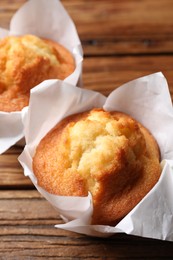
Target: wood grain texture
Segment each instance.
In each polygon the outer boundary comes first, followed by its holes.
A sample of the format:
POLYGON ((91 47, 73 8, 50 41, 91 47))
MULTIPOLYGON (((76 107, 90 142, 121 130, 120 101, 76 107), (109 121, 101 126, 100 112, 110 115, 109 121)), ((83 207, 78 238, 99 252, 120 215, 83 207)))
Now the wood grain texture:
POLYGON ((5 153, 1 155, 0 156, 0 189, 13 188, 17 189, 22 188, 22 189, 29 188, 33 188, 33 186, 30 181, 29 178, 24 176, 23 169, 19 163, 17 158, 22 151, 22 148, 20 147, 14 146, 5 153))
MULTIPOLYGON (((153 0, 129 0, 109 0, 105 1, 89 0, 88 1, 82 0, 61 0, 76 25, 84 50, 85 55, 126 54, 165 53, 169 53, 173 52, 173 0, 159 0, 161 1, 153 0)), ((9 28, 10 20, 15 11, 27 0, 0 0, 0 27, 9 28)))
POLYGON ((172 242, 167 242, 140 238, 123 234, 118 234, 108 239, 103 239, 93 238, 54 228, 54 225, 58 223, 62 223, 55 210, 39 195, 37 191, 0 191, 0 259, 61 259, 133 259, 139 257, 141 259, 157 259, 157 256, 170 258, 173 252, 172 242), (141 258, 141 249, 143 253, 142 258, 141 258))
POLYGON ((107 53, 111 54, 138 53, 149 53, 171 52, 173 47, 172 40, 172 29, 173 3, 171 0, 161 1, 156 1, 144 0, 140 1, 134 0, 130 1, 126 0, 113 1, 98 1, 94 1, 91 0, 87 1, 71 1, 71 5, 69 1, 63 1, 64 4, 75 22, 84 47, 85 54, 103 54, 107 53))
POLYGON ((93 89, 107 95, 116 88, 127 82, 131 80, 157 72, 161 71, 165 76, 168 82, 169 88, 171 96, 173 100, 173 79, 172 75, 173 61, 173 56, 165 56, 167 55, 159 56, 152 55, 142 56, 132 56, 127 56, 117 57, 91 57, 84 60, 84 71, 83 76, 84 88, 93 89))

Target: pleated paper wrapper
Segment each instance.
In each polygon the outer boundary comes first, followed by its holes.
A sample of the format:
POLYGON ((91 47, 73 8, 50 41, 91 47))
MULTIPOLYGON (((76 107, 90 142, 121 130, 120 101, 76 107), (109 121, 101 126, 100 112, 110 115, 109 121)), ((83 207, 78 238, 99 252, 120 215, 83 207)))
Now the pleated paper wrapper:
POLYGON ((42 83, 32 90, 29 108, 24 117, 26 145, 22 154, 20 155, 19 160, 24 169, 24 174, 29 177, 38 190, 52 205, 65 222, 61 224, 56 225, 57 228, 68 230, 87 235, 101 237, 107 237, 117 233, 125 233, 145 237, 167 240, 173 240, 173 110, 167 82, 163 74, 159 72, 154 74, 137 79, 123 85, 113 91, 107 98, 101 94, 96 92, 75 87, 59 80, 50 80, 42 83), (143 124, 153 135, 157 141, 160 148, 161 156, 162 173, 160 179, 150 192, 146 195, 138 205, 115 226, 94 225, 90 225, 93 210, 92 197, 90 193, 85 197, 77 197, 59 196, 50 194, 37 185, 37 180, 32 169, 32 159, 35 153, 36 148, 40 141, 56 124, 69 115, 89 110, 96 107, 103 108, 108 111, 120 111, 128 114, 143 124))

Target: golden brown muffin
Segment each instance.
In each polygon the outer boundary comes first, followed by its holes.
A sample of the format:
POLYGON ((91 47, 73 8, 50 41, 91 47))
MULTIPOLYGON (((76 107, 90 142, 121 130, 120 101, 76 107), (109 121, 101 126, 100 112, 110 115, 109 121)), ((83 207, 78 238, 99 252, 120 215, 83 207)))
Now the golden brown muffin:
POLYGON ((94 109, 87 112, 77 114, 66 118, 61 122, 43 138, 37 148, 33 161, 33 170, 38 180, 38 184, 50 193, 59 195, 72 196, 87 196, 89 191, 91 192, 93 199, 94 210, 92 218, 92 224, 102 224, 115 225, 146 195, 159 179, 161 171, 159 160, 160 156, 158 145, 153 137, 146 128, 126 114, 118 112, 107 112, 101 109, 94 109))
POLYGON ((10 36, 0 40, 0 111, 4 111, 8 112, 21 110, 23 107, 28 105, 29 99, 29 95, 30 89, 43 81, 47 79, 60 79, 62 80, 68 76, 74 71, 75 67, 75 62, 73 57, 71 53, 65 48, 59 44, 47 39, 41 39, 33 35, 25 35, 20 37, 10 36))

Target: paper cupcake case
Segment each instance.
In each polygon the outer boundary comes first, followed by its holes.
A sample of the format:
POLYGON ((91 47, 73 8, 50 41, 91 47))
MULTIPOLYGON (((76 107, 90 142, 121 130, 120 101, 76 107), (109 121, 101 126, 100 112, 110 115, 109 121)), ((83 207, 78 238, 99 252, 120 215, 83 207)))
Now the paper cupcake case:
POLYGON ((173 241, 173 141, 173 111, 171 99, 167 83, 162 73, 157 73, 137 79, 123 85, 111 93, 107 98, 101 94, 96 92, 79 88, 59 80, 49 80, 42 83, 35 88, 31 90, 31 95, 29 107, 25 114, 24 122, 25 126, 24 132, 26 140, 26 145, 22 153, 19 158, 19 160, 24 169, 24 174, 29 177, 38 190, 52 205, 65 222, 58 225, 55 227, 93 236, 106 237, 121 232, 140 236, 173 241), (102 107, 106 110, 111 111, 121 111, 130 115, 147 127, 156 139, 160 147, 161 155, 162 174, 159 180, 152 190, 147 194, 135 208, 114 227, 101 225, 90 225, 93 209, 91 193, 86 197, 69 197, 50 194, 40 187, 38 185, 32 169, 32 159, 35 153, 36 148, 42 138, 60 121, 67 116, 94 108, 95 107, 102 107))
MULTIPOLYGON (((81 43, 76 29, 74 24, 72 20, 64 8, 60 1, 56 0, 30 0, 22 6, 14 15, 11 20, 9 30, 6 30, 0 27, 0 38, 10 35, 17 35, 32 34, 41 37, 50 39, 61 44, 69 50, 73 54, 76 64, 76 68, 74 72, 66 78, 65 77, 64 81, 77 86, 81 87, 82 83, 82 69, 83 53, 81 43)), ((23 139, 23 126, 22 119, 25 113, 25 108, 24 111, 14 112, 0 112, 0 153, 2 153, 20 140, 20 144, 24 144, 23 139)))

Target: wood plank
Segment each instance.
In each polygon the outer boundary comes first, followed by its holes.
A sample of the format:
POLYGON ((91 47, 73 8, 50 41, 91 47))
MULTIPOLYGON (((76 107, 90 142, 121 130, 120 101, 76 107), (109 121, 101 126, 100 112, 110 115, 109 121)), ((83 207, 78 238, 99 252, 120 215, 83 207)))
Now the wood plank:
MULTIPOLYGON (((153 0, 143 0, 139 1, 135 0, 128 1, 112 0, 102 1, 92 0, 87 1, 75 0, 71 1, 67 0, 61 0, 76 25, 84 50, 85 55, 117 54, 158 53, 169 53, 173 52, 173 36, 172 32, 173 24, 173 0, 168 0, 161 1, 153 0)), ((2 0, 0 3, 0 27, 9 28, 10 19, 15 12, 26 0, 15 1, 15 0, 10 1, 2 0)))
POLYGON ((10 21, 13 15, 26 1, 27 0, 1 0, 0 3, 0 27, 8 29, 9 27, 10 21))
POLYGON ((128 36, 135 38, 139 36, 149 35, 152 36, 152 34, 156 35, 160 35, 167 34, 172 32, 173 19, 172 18, 173 12, 172 8, 173 4, 172 0, 159 1, 153 0, 140 0, 142 1, 134 0, 126 0, 122 1, 118 0, 99 1, 99 5, 97 0, 82 1, 78 0, 74 1, 68 1, 63 0, 62 2, 67 9, 77 25, 81 36, 87 39, 103 38, 105 37, 108 39, 112 38, 115 34, 124 38, 128 36))
POLYGON ((39 257, 45 259, 61 258, 62 259, 133 259, 138 257, 141 259, 157 259, 157 256, 164 257, 173 257, 173 248, 171 242, 140 238, 123 234, 118 234, 112 237, 105 239, 94 238, 54 228, 55 223, 62 223, 53 207, 35 191, 0 191, 0 259, 39 259, 39 257))
POLYGON ((84 47, 84 52, 86 55, 91 54, 100 54, 107 53, 111 54, 124 53, 147 53, 172 52, 173 43, 172 42, 173 10, 173 3, 171 0, 165 1, 146 0, 138 1, 134 0, 130 1, 126 0, 122 1, 119 0, 115 1, 111 0, 107 1, 95 1, 90 0, 88 1, 62 1, 69 12, 75 23, 84 47))
POLYGON ((84 84, 84 88, 91 89, 95 90, 107 95, 112 91, 123 84, 131 80, 157 72, 161 71, 165 76, 168 82, 169 87, 172 99, 173 101, 173 79, 172 75, 173 61, 173 56, 166 56, 168 55, 158 56, 153 55, 145 56, 132 56, 124 56, 118 57, 120 56, 110 57, 91 57, 84 60, 83 79, 84 84))
POLYGON ((17 189, 22 187, 23 189, 26 188, 33 188, 33 184, 31 184, 31 182, 28 177, 25 177, 23 173, 23 169, 17 159, 23 148, 21 147, 15 146, 10 149, 5 153, 1 155, 0 156, 0 186, 1 190, 3 188, 13 188, 17 189))

